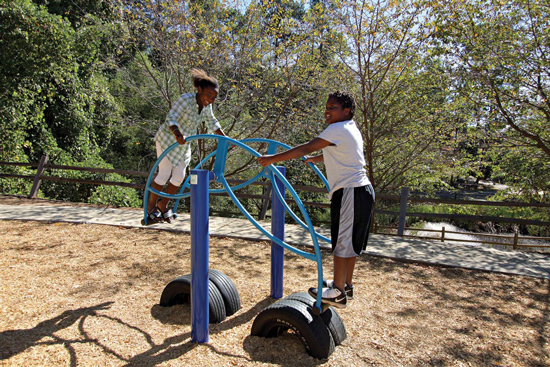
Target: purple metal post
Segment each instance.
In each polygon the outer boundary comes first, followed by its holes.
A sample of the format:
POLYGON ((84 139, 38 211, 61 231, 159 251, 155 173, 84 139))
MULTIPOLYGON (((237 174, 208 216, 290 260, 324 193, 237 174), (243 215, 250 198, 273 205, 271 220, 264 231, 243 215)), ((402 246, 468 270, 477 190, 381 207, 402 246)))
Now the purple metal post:
POLYGON ((205 343, 209 342, 209 298, 208 287, 209 257, 209 182, 210 172, 207 170, 196 169, 191 171, 190 180, 190 203, 191 231, 191 319, 192 327, 191 334, 192 342, 205 343))
MULTIPOLYGON (((284 264, 284 248, 273 241, 271 241, 271 297, 274 299, 279 299, 283 297, 283 286, 284 264)), ((275 176, 272 193, 272 215, 271 230, 273 235, 277 238, 283 241, 285 236, 284 230, 285 218, 285 210, 284 206, 280 201, 276 193, 276 187, 284 199, 285 193, 285 185, 275 176)), ((278 166, 276 167, 283 176, 286 176, 286 169, 282 166, 278 166)))

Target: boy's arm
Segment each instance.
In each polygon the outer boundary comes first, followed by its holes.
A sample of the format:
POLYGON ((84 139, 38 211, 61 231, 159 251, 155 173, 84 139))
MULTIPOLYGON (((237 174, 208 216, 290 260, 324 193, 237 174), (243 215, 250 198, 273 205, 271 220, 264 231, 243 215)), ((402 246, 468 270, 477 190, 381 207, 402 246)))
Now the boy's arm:
POLYGON ((225 136, 222 130, 221 130, 221 126, 219 122, 214 115, 212 105, 210 104, 205 108, 204 115, 204 121, 206 125, 210 131, 214 131, 215 134, 225 136), (221 131, 221 135, 218 131, 218 130, 221 131))
POLYGON ((213 132, 217 135, 223 136, 227 136, 223 131, 221 128, 218 129, 213 132))
POLYGON ((258 158, 258 162, 264 167, 278 162, 302 157, 311 153, 322 149, 332 144, 332 143, 326 140, 320 138, 316 138, 311 141, 307 143, 290 149, 284 152, 272 155, 265 155, 258 158))
POLYGON ((324 158, 323 154, 322 154, 315 156, 311 157, 307 157, 307 158, 304 162, 305 164, 310 163, 310 162, 316 164, 314 163, 324 162, 324 158))
POLYGON ((180 133, 178 122, 179 119, 185 109, 185 100, 184 95, 181 95, 176 101, 172 107, 167 115, 165 123, 168 125, 169 129, 174 135, 177 142, 181 145, 186 143, 184 136, 184 134, 190 135, 185 131, 180 133))
POLYGON ((185 139, 183 135, 179 130, 177 125, 172 125, 168 127, 174 135, 176 139, 177 142, 181 145, 185 144, 186 143, 185 139))

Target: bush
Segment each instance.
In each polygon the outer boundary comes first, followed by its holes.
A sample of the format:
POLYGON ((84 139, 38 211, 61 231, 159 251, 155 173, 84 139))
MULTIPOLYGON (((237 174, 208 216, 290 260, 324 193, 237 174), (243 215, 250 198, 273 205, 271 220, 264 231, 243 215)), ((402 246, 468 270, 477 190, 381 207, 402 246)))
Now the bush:
MULTIPOLYGON (((142 207, 142 201, 138 195, 136 189, 116 186, 100 185, 94 190, 88 199, 88 203, 122 207, 142 207)), ((106 181, 125 182, 131 182, 118 174, 107 174, 105 178, 106 181)))

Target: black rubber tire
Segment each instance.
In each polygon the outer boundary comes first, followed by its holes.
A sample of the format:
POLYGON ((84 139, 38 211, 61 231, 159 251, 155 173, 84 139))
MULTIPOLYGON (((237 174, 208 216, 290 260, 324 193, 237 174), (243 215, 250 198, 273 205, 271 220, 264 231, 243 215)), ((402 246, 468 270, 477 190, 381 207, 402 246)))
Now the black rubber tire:
POLYGON ((341 345, 347 337, 347 333, 343 322, 341 318, 334 307, 330 307, 319 315, 329 330, 334 340, 335 346, 341 345))
POLYGON ((177 304, 189 303, 191 275, 187 274, 176 278, 167 284, 162 293, 159 304, 164 307, 170 307, 177 304))
POLYGON ((315 305, 316 300, 307 292, 296 292, 298 293, 293 293, 284 298, 285 299, 292 300, 296 300, 301 302, 311 307, 315 305))
MULTIPOLYGON (((337 312, 333 307, 329 307, 328 309, 319 316, 323 321, 329 330, 333 338, 334 342, 336 346, 341 345, 343 341, 347 338, 347 333, 344 325, 342 320, 337 312)), ((283 299, 296 300, 301 302, 307 305, 312 308, 317 301, 306 292, 299 292, 297 293, 293 293, 283 299)))
POLYGON ((209 280, 214 283, 220 292, 222 296, 225 305, 226 315, 230 316, 236 313, 241 308, 241 304, 239 295, 236 287, 229 277, 222 272, 214 269, 209 269, 209 280))
POLYGON ((212 281, 209 281, 209 323, 218 323, 223 321, 227 318, 225 304, 222 296, 220 292, 216 286, 212 281))
MULTIPOLYGON (((191 274, 187 274, 176 278, 169 283, 164 289, 159 304, 164 307, 169 307, 177 304, 181 304, 190 302, 191 278, 191 274)), ((213 282, 209 280, 209 323, 218 323, 226 319, 225 305, 221 293, 213 282)))
POLYGON ((259 313, 253 323, 251 331, 251 336, 270 337, 275 337, 280 335, 288 329, 292 329, 302 341, 308 352, 312 356, 319 359, 326 359, 333 353, 335 346, 334 341, 327 327, 321 319, 321 318, 311 315, 307 305, 300 301, 283 299, 269 306, 259 313))

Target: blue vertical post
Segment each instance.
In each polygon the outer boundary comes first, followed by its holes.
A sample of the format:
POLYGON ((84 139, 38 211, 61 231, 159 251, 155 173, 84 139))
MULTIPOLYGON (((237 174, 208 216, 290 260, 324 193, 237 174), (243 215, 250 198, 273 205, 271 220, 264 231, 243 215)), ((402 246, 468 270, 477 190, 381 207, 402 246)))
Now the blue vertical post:
MULTIPOLYGON (((284 248, 273 241, 271 241, 271 292, 270 296, 274 299, 278 299, 282 298, 283 294, 284 252, 284 248)), ((275 176, 273 185, 272 196, 272 216, 271 229, 272 233, 275 237, 284 241, 285 233, 284 234, 285 214, 285 209, 275 192, 275 186, 284 198, 285 194, 285 185, 275 176)), ((276 167, 283 176, 286 176, 286 169, 282 166, 278 166, 276 167)))
POLYGON ((191 228, 191 319, 192 329, 191 334, 192 342, 205 343, 209 342, 209 296, 208 292, 209 250, 209 171, 197 169, 191 170, 190 179, 190 206, 191 228))

